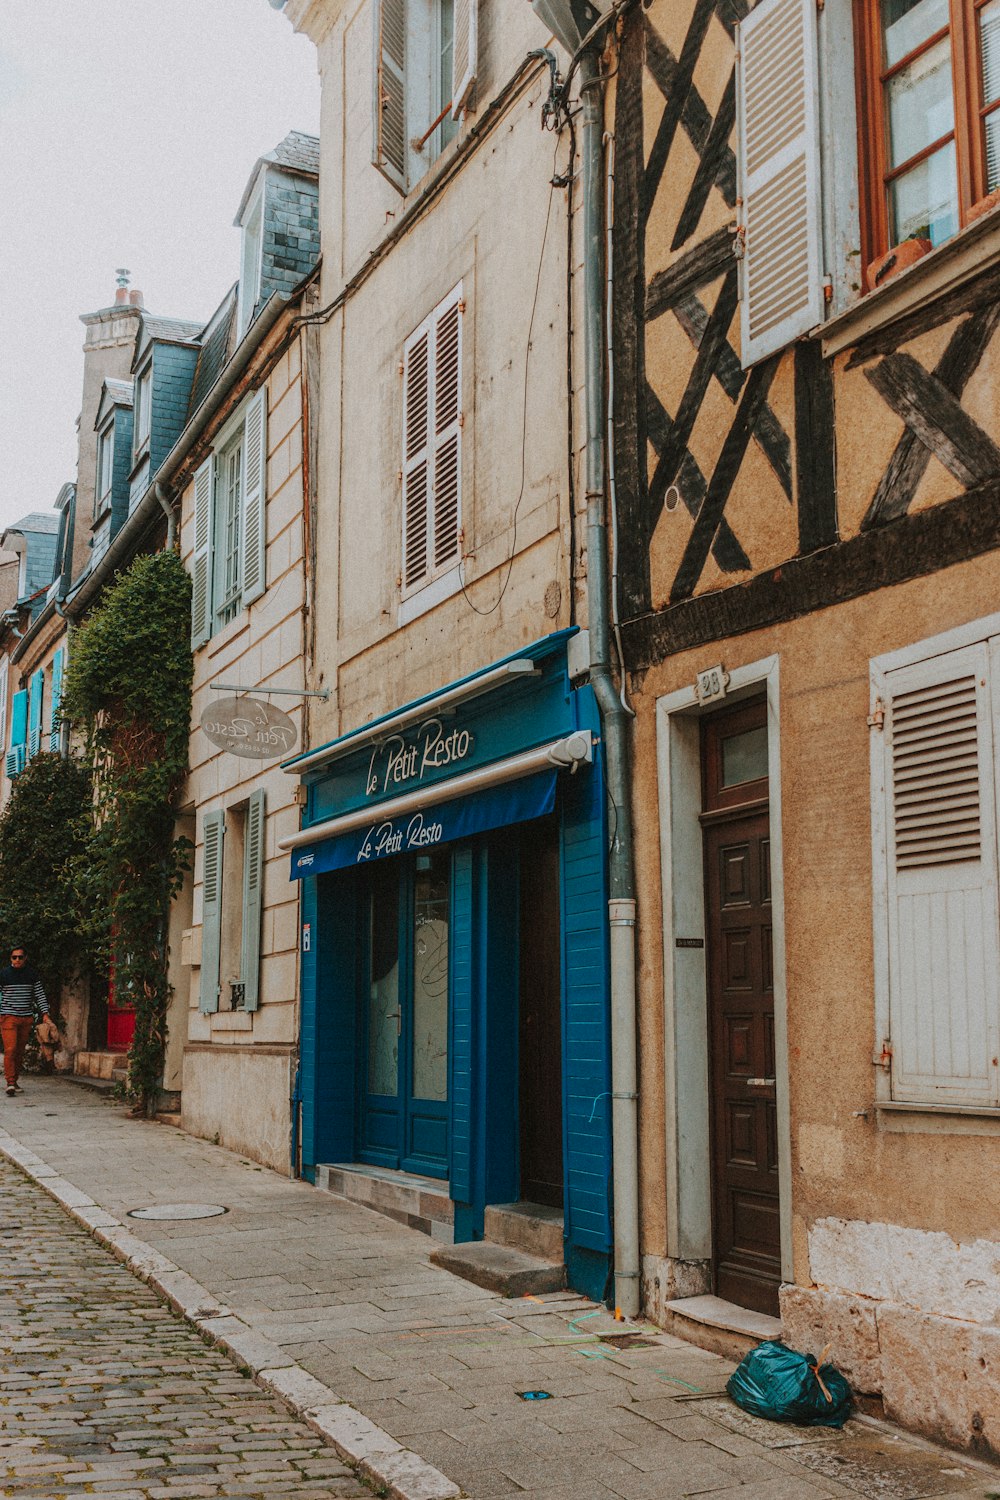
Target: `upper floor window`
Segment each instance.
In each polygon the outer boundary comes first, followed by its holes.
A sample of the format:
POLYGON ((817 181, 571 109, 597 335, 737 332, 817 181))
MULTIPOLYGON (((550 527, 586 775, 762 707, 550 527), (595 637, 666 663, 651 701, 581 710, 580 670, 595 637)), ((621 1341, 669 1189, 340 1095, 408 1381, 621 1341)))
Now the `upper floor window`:
POLYGON ((111 507, 114 469, 114 426, 113 422, 98 436, 97 480, 94 515, 99 516, 111 507))
POLYGON ((403 357, 403 554, 402 584, 404 594, 427 582, 459 561, 461 536, 462 338, 463 301, 461 284, 448 295, 405 341, 403 357))
POLYGON ((1000 184, 1000 0, 866 0, 859 12, 862 109, 861 161, 866 180, 867 236, 871 257, 910 239, 926 239, 936 246, 953 235, 966 222, 970 209, 1000 184))
POLYGON ((192 580, 192 645, 198 647, 265 591, 266 421, 266 390, 262 390, 248 399, 224 429, 214 451, 196 472, 193 484, 194 549, 191 560, 192 580))
POLYGON ((263 187, 256 194, 242 228, 241 262, 238 301, 238 331, 240 338, 245 333, 252 320, 255 308, 260 296, 262 265, 263 187))
POLYGON ((419 180, 456 133, 458 122, 468 105, 476 73, 477 31, 477 0, 375 0, 376 23, 373 162, 404 193, 419 180))
POLYGON ((135 380, 134 403, 134 441, 135 453, 139 453, 149 438, 151 425, 151 402, 152 366, 151 361, 135 380))

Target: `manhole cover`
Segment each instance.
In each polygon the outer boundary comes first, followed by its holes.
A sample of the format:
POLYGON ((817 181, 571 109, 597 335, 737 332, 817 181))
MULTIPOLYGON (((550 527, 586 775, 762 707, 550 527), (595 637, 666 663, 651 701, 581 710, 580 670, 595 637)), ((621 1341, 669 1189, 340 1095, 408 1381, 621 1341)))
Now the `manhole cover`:
POLYGON ((208 1218, 222 1215, 228 1212, 227 1207, 211 1204, 182 1203, 157 1205, 129 1211, 128 1217, 145 1220, 191 1220, 208 1218))

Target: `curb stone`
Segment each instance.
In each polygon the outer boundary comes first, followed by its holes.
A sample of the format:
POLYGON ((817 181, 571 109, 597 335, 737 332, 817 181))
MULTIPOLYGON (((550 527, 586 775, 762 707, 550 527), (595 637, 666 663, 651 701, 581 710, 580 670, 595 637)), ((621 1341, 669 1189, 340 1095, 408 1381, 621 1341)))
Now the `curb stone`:
POLYGON ((248 1370, 257 1385, 275 1394, 326 1443, 358 1470, 358 1474, 391 1500, 455 1500, 464 1493, 458 1486, 343 1400, 325 1384, 287 1358, 279 1348, 242 1321, 186 1272, 130 1232, 128 1228, 6 1131, 0 1130, 0 1154, 55 1200, 91 1237, 166 1301, 207 1343, 220 1348, 238 1365, 248 1370))

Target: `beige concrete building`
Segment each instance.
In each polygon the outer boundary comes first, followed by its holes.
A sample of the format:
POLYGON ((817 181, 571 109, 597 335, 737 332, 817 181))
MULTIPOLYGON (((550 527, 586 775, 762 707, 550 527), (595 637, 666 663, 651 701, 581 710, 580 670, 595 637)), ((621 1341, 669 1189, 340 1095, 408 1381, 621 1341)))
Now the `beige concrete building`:
POLYGON ((1000 1451, 1000 1211, 997 786, 998 327, 990 40, 977 21, 930 44, 926 8, 763 0, 753 9, 701 1, 654 4, 626 19, 611 119, 616 138, 617 476, 622 507, 624 644, 635 723, 634 796, 640 905, 642 1231, 645 1308, 653 1318, 710 1339, 718 1327, 780 1330, 799 1349, 830 1348, 857 1390, 895 1419, 988 1457, 1000 1451), (931 153, 936 127, 917 115, 886 119, 925 68, 951 124, 931 153), (972 109, 958 57, 975 58, 972 109))

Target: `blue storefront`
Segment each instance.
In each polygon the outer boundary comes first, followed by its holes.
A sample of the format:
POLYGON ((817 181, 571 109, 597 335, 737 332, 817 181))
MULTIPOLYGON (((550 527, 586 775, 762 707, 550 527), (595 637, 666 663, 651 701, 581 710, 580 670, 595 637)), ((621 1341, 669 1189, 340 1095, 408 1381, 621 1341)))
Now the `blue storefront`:
POLYGON ((561 1210, 568 1284, 598 1299, 605 1293, 611 1262, 610 1050, 606 863, 607 817, 598 714, 591 688, 570 686, 566 630, 543 639, 486 668, 286 764, 306 786, 302 831, 281 843, 291 851, 292 877, 302 880, 301 1168, 312 1179, 319 1164, 361 1163, 447 1182, 457 1242, 482 1238, 487 1205, 520 1202, 561 1210))

